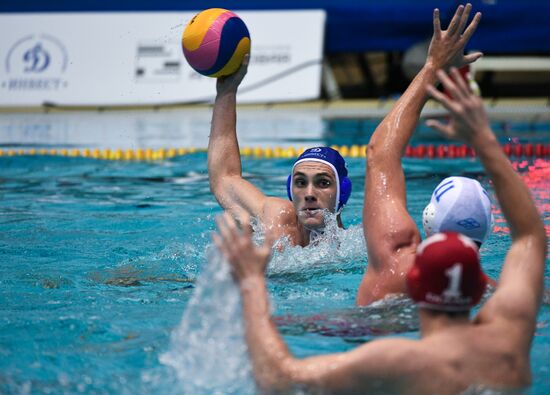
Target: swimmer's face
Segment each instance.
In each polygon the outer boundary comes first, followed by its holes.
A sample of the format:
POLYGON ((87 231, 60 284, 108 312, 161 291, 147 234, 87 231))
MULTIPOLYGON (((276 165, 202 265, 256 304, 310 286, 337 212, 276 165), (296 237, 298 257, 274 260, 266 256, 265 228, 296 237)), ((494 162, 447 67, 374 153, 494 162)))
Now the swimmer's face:
POLYGON ((306 161, 298 164, 294 169, 292 177, 292 186, 293 203, 298 217, 298 221, 308 229, 316 230, 324 227, 324 209, 333 212, 336 202, 337 187, 335 175, 331 167, 323 163, 306 161))

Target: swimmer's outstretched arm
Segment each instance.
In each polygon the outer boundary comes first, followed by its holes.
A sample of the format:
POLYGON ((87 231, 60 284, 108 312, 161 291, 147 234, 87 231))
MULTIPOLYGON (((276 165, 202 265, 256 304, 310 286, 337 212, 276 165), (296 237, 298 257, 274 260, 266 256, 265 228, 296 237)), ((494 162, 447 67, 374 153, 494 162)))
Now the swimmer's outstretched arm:
POLYGON ((266 233, 271 237, 278 238, 289 233, 288 226, 296 222, 296 216, 291 202, 275 197, 268 197, 252 184, 243 178, 239 148, 236 130, 236 95, 239 86, 246 74, 249 61, 249 54, 244 59, 242 65, 236 73, 229 76, 217 79, 217 94, 214 105, 208 149, 208 169, 210 188, 220 205, 237 217, 241 217, 243 212, 259 218, 265 227, 266 233))
POLYGON ((243 179, 238 141, 236 131, 236 95, 239 86, 247 72, 249 57, 247 54, 242 65, 236 73, 226 77, 219 78, 217 82, 217 94, 214 105, 208 149, 208 171, 211 190, 222 207, 227 210, 232 211, 243 209, 252 215, 259 215, 266 197, 262 192, 249 182, 243 179))
POLYGON ((428 121, 428 125, 449 137, 463 140, 474 148, 492 182, 503 213, 511 229, 512 244, 505 260, 496 291, 476 316, 476 322, 493 324, 509 328, 507 339, 516 340, 515 346, 527 354, 536 324, 536 317, 542 296, 545 259, 547 251, 547 241, 544 226, 528 189, 519 176, 513 169, 490 128, 488 118, 480 98, 473 94, 456 69, 452 69, 450 76, 440 70, 437 75, 451 95, 451 99, 432 87, 428 87, 430 95, 446 107, 452 117, 448 125, 434 120, 428 121))
POLYGON ((426 352, 421 350, 415 341, 404 339, 385 339, 369 343, 348 352, 312 357, 300 360, 293 357, 271 318, 267 288, 264 273, 269 260, 271 239, 258 248, 252 241, 250 230, 247 226, 241 232, 230 215, 225 214, 217 219, 219 234, 213 234, 214 242, 227 259, 231 267, 233 276, 241 292, 247 344, 251 358, 256 381, 262 392, 293 393, 296 388, 331 393, 380 393, 381 387, 389 393, 401 393, 417 379, 417 375, 411 375, 411 365, 421 365, 426 352))
POLYGON ((416 126, 422 109, 427 99, 426 87, 436 82, 436 70, 453 66, 460 66, 471 63, 481 57, 481 52, 464 56, 464 48, 475 31, 482 15, 477 13, 470 24, 467 24, 472 4, 458 7, 447 29, 441 30, 438 9, 434 10, 433 19, 434 30, 425 65, 415 78, 401 97, 376 129, 369 143, 367 151, 367 168, 365 184, 365 199, 363 211, 363 223, 369 258, 368 269, 359 288, 356 300, 357 304, 364 305, 381 298, 390 293, 401 293, 406 292, 404 276, 413 260, 417 245, 420 241, 420 234, 406 207, 405 179, 401 163, 401 158, 416 126))

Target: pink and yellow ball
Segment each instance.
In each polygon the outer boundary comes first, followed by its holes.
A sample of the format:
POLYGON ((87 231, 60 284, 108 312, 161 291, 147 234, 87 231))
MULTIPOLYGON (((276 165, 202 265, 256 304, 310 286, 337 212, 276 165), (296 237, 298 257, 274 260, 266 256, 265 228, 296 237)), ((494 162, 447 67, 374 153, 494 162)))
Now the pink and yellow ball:
POLYGON ((201 74, 215 78, 232 74, 239 68, 245 55, 250 52, 250 36, 247 28, 243 21, 233 12, 219 8, 212 8, 203 11, 193 17, 184 30, 182 41, 182 46, 185 57, 192 68, 201 74))

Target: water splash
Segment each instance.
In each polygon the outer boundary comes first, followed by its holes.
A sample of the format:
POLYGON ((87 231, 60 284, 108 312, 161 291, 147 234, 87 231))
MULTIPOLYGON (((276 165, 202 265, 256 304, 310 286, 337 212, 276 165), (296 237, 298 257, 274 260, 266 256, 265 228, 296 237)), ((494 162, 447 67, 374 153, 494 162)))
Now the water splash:
POLYGON ((211 247, 208 252, 208 263, 197 279, 195 291, 187 306, 179 327, 173 332, 170 350, 160 356, 160 362, 175 369, 183 394, 201 395, 222 394, 255 394, 255 388, 244 336, 240 292, 231 277, 228 265, 217 250, 211 247))
MULTIPOLYGON (((210 247, 208 253, 208 261, 203 271, 197 279, 195 291, 188 304, 178 328, 173 332, 170 350, 160 356, 160 361, 174 369, 184 394, 255 394, 255 387, 244 335, 240 292, 231 277, 229 267, 217 249, 210 247)), ((331 214, 325 218, 326 227, 324 233, 316 235, 310 246, 304 248, 291 246, 286 238, 279 240, 285 247, 283 251, 275 253, 270 264, 269 275, 307 272, 316 275, 321 271, 341 269, 343 264, 350 261, 366 259, 362 228, 358 226, 346 230, 338 228, 335 215, 331 214)), ((254 231, 254 243, 259 244, 263 243, 265 232, 259 220, 254 220, 252 224, 254 231)))
POLYGON ((288 239, 282 239, 278 241, 284 248, 274 253, 268 268, 268 275, 274 275, 306 272, 310 275, 317 275, 327 272, 332 272, 358 266, 364 269, 367 258, 366 247, 361 225, 355 225, 345 229, 339 228, 335 214, 325 210, 325 227, 324 232, 313 234, 309 245, 305 247, 291 245, 288 239))

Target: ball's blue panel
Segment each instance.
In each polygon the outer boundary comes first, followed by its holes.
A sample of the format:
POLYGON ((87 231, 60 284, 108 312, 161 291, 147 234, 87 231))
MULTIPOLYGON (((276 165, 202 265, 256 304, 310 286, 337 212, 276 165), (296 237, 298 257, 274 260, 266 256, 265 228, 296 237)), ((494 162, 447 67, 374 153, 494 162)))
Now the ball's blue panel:
POLYGON ((201 74, 208 75, 214 74, 223 68, 225 65, 231 58, 237 46, 243 37, 250 37, 249 32, 244 22, 239 18, 234 17, 227 20, 223 28, 221 35, 220 45, 218 57, 214 65, 209 70, 198 70, 201 74))

